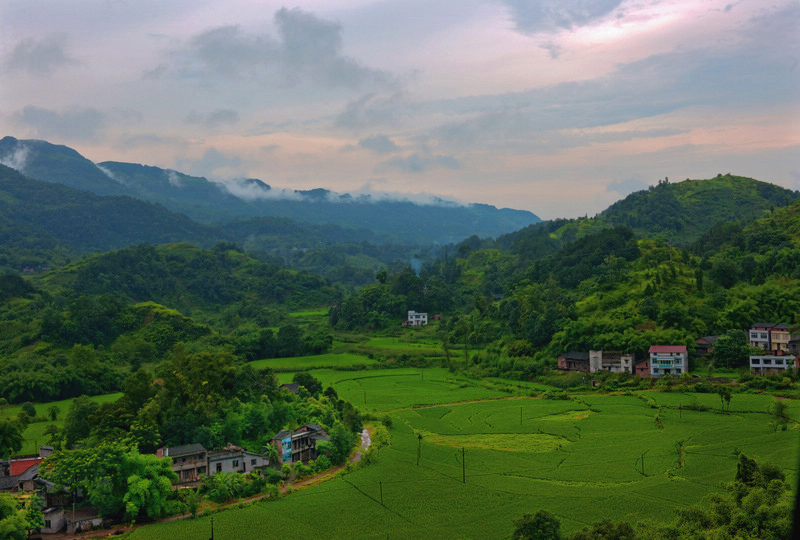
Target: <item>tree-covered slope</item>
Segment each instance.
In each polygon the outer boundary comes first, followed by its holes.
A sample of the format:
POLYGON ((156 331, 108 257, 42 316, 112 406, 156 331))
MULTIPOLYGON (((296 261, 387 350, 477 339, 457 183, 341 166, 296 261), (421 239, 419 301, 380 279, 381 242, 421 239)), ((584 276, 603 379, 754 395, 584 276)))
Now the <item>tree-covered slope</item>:
POLYGON ((745 222, 761 217, 772 208, 785 206, 800 197, 800 193, 754 179, 727 174, 704 180, 691 180, 675 183, 664 181, 648 189, 634 193, 612 205, 597 217, 600 221, 614 225, 622 225, 632 228, 638 235, 665 238, 683 246, 694 241, 716 224, 736 220, 745 222))
POLYGON ((76 190, 60 184, 34 180, 0 164, 0 233, 4 241, 0 247, 0 252, 7 262, 3 266, 20 271, 19 264, 26 264, 26 257, 44 263, 63 260, 66 251, 79 254, 99 250, 116 249, 140 242, 163 243, 179 241, 189 241, 204 245, 214 242, 218 233, 210 228, 196 223, 185 216, 171 212, 158 205, 123 196, 100 196, 89 192, 76 190))

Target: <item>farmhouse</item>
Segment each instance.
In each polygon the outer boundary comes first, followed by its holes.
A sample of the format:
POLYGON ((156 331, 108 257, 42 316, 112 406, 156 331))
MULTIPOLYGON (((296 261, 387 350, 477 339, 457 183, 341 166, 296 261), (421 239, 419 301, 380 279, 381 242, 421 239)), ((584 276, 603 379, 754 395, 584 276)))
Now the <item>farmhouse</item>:
POLYGON ((163 457, 172 457, 172 469, 177 474, 179 483, 193 482, 198 480, 200 474, 208 474, 207 450, 199 443, 192 444, 177 447, 157 449, 156 455, 160 458, 163 457))
POLYGON ((703 337, 696 339, 696 353, 700 356, 709 354, 713 352, 713 345, 716 340, 719 336, 703 336, 703 337))
POLYGON ((587 372, 589 371, 589 353, 583 352, 570 351, 562 354, 557 357, 557 368, 561 370, 587 372))
POLYGON ((685 345, 654 345, 649 348, 650 376, 655 377, 666 375, 680 375, 688 371, 687 354, 687 349, 685 345))
POLYGON ((247 451, 240 447, 230 444, 222 449, 208 452, 208 471, 209 477, 220 472, 230 472, 247 473, 257 469, 265 467, 269 465, 269 460, 265 457, 261 455, 247 451))
POLYGON ((428 313, 419 313, 413 310, 408 311, 407 319, 404 323, 405 326, 420 326, 428 324, 428 313))
POLYGON ((781 355, 755 355, 750 357, 750 369, 752 374, 765 374, 781 372, 791 368, 798 369, 798 362, 795 356, 781 355))
POLYGON ((330 436, 323 430, 321 426, 311 423, 293 431, 287 430, 283 430, 278 433, 271 439, 271 443, 278 451, 280 463, 293 463, 299 461, 306 462, 316 459, 318 456, 316 445, 318 441, 328 441, 330 436))
POLYGON ((567 352, 557 357, 557 368, 562 370, 586 372, 594 373, 600 371, 623 372, 632 373, 633 359, 632 355, 609 351, 599 351, 580 352, 567 352))
POLYGON ((788 345, 791 337, 788 325, 771 323, 760 322, 753 324, 749 332, 749 342, 751 346, 758 347, 775 355, 785 354, 788 349, 788 345))

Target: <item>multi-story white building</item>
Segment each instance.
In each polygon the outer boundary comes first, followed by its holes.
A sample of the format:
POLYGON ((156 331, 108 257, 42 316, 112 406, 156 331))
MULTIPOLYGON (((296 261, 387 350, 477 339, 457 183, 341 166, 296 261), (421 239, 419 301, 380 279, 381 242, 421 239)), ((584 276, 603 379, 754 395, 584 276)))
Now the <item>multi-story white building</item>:
POLYGON ((409 310, 406 325, 411 326, 419 326, 428 324, 428 313, 418 313, 412 310, 409 310))
POLYGON ((760 356, 750 356, 750 364, 751 372, 755 374, 763 374, 780 372, 792 368, 797 368, 797 362, 795 356, 779 355, 764 355, 760 356))
POLYGON ((650 374, 653 378, 665 375, 679 375, 688 372, 688 364, 687 349, 685 345, 654 345, 649 348, 650 374))

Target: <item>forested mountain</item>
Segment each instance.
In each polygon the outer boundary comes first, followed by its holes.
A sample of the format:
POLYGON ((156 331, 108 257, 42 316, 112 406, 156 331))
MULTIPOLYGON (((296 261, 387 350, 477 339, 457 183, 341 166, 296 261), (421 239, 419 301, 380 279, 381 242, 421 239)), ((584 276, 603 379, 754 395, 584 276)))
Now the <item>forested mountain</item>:
POLYGON ((494 237, 540 221, 536 215, 527 211, 497 208, 483 204, 462 205, 440 201, 423 205, 404 200, 377 199, 368 195, 355 197, 348 194, 337 194, 324 189, 282 192, 257 179, 247 179, 224 184, 170 170, 129 163, 105 162, 96 165, 69 148, 50 144, 44 141, 20 140, 6 136, 0 142, 0 161, 34 178, 63 184, 101 194, 123 194, 157 203, 202 222, 219 222, 256 217, 283 217, 305 224, 338 226, 345 232, 352 230, 352 236, 345 242, 359 242, 365 228, 373 232, 376 241, 415 245, 455 242, 474 234, 483 237, 494 237))
POLYGON ((646 190, 634 193, 612 205, 598 216, 598 220, 614 225, 622 225, 632 228, 637 235, 663 238, 685 246, 699 237, 714 225, 735 219, 745 222, 761 217, 770 209, 785 206, 800 197, 800 193, 754 179, 727 174, 706 180, 688 180, 672 184, 664 180, 646 190))
POLYGON ((217 231, 194 222, 185 216, 171 212, 158 205, 123 196, 100 196, 89 192, 73 189, 63 185, 31 179, 6 166, 0 165, 0 239, 0 268, 11 268, 19 271, 26 266, 36 267, 44 265, 62 264, 68 257, 99 250, 104 251, 142 242, 161 243, 185 241, 208 246, 219 238, 217 231))
POLYGON ((520 257, 522 264, 529 264, 541 257, 557 250, 566 244, 604 229, 622 225, 629 228, 639 237, 659 238, 679 246, 688 246, 709 231, 727 227, 734 222, 742 224, 766 215, 770 210, 784 206, 800 198, 800 193, 754 179, 727 174, 706 180, 690 180, 674 183, 664 180, 646 190, 636 192, 617 202, 593 218, 559 219, 532 225, 497 238, 496 247, 511 251, 520 257))
POLYGON ((320 277, 252 259, 232 245, 221 243, 208 251, 181 243, 156 247, 146 244, 93 256, 26 281, 16 274, 0 275, 0 372, 0 396, 12 401, 28 400, 45 401, 86 394, 106 393, 119 390, 124 377, 144 364, 153 365, 169 357, 177 343, 186 343, 194 350, 225 352, 239 360, 320 353, 330 347, 331 339, 325 328, 300 329, 285 315, 291 310, 328 305, 340 296, 339 290, 320 277))

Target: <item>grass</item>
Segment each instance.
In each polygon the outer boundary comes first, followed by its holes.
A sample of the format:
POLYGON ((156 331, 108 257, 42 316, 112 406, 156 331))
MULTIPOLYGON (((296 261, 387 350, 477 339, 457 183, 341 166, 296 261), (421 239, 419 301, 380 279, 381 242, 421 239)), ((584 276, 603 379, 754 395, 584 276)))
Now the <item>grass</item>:
MULTIPOLYGON (((425 370, 425 380, 408 369, 403 373, 360 379, 333 378, 343 373, 319 372, 341 393, 364 391, 386 410, 392 409, 391 445, 381 450, 377 461, 335 480, 274 501, 214 515, 214 538, 270 537, 278 530, 284 539, 318 536, 322 527, 326 536, 354 538, 509 538, 514 518, 546 508, 560 519, 563 532, 570 532, 604 518, 634 522, 644 519, 671 520, 676 509, 701 502, 704 496, 720 491, 720 483, 733 480, 736 469, 736 448, 761 461, 770 461, 784 468, 791 483, 797 481, 798 429, 774 433, 769 427, 766 409, 773 398, 764 395, 734 394, 729 414, 717 410, 695 411, 672 408, 692 396, 711 406, 719 396, 647 392, 657 408, 636 396, 587 395, 570 401, 523 398, 447 404, 485 391, 479 383, 443 388, 442 381, 451 374, 443 370, 425 370), (443 404, 425 408, 412 406, 421 400, 443 404), (680 464, 677 443, 684 444, 685 460, 680 464), (660 415, 661 428, 656 426, 655 415, 660 415), (393 390, 404 388, 403 398, 393 390)), ((133 532, 131 539, 203 537, 211 531, 208 517, 187 522, 148 526, 133 532)), ((798 412, 793 403, 789 404, 792 417, 798 412)))
POLYGON ((376 361, 365 356, 349 353, 329 353, 327 354, 301 357, 281 358, 266 359, 250 362, 249 365, 256 369, 270 368, 275 369, 288 370, 295 369, 299 371, 315 368, 325 368, 348 367, 360 365, 371 365, 376 363, 376 361))

